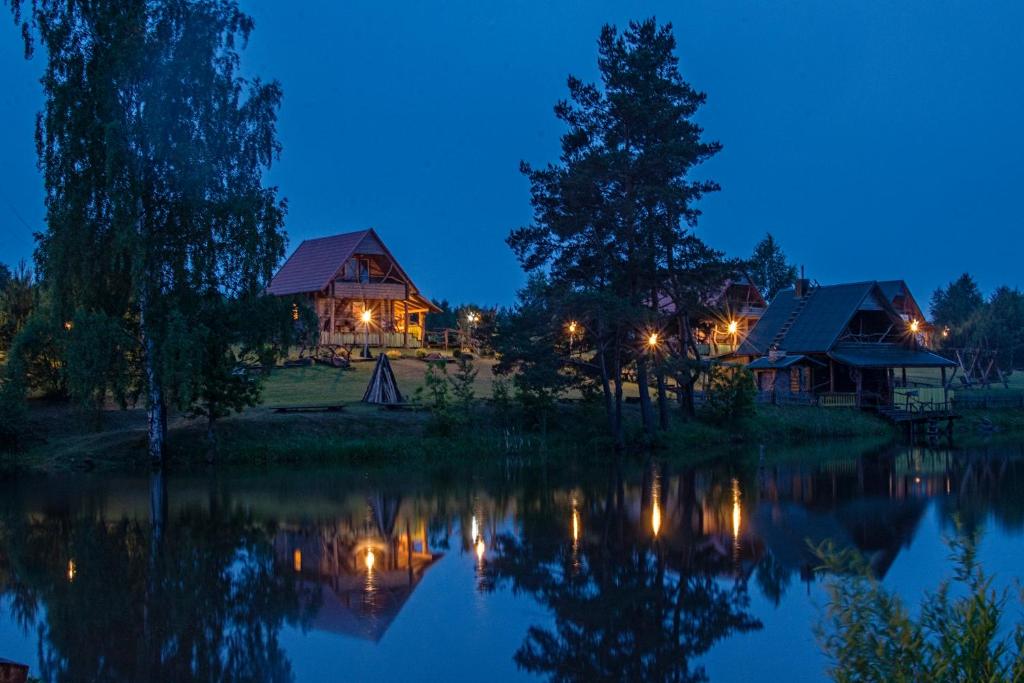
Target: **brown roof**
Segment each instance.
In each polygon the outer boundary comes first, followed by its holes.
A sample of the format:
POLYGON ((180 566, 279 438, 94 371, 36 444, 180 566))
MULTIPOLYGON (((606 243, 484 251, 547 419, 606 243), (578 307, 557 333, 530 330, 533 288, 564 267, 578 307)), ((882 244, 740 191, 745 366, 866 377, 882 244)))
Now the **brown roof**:
POLYGON ((345 262, 349 260, 365 237, 370 234, 371 229, 314 239, 304 240, 276 274, 268 288, 269 293, 279 296, 310 292, 317 292, 323 290, 345 262))

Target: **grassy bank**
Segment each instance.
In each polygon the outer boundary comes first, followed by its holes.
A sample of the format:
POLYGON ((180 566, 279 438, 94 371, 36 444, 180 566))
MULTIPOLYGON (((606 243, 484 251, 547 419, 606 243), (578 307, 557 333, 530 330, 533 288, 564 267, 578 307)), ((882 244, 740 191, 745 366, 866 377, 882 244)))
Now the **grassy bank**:
MULTIPOLYGON (((472 418, 441 435, 428 411, 387 411, 359 403, 373 366, 364 362, 347 371, 318 366, 277 370, 265 381, 264 405, 218 422, 216 461, 227 464, 371 462, 376 463, 431 463, 511 455, 589 460, 611 451, 601 406, 574 401, 560 404, 543 432, 512 410, 497 411, 491 402, 494 363, 479 360, 475 388, 478 399, 472 418), (294 406, 346 406, 340 413, 278 414, 275 407, 294 406)), ((892 440, 900 435, 891 425, 867 413, 849 409, 758 406, 753 416, 727 424, 715 424, 701 419, 685 421, 674 410, 670 430, 659 433, 654 445, 667 455, 695 460, 716 457, 726 450, 760 445, 816 448, 823 443, 892 440)), ((0 466, 42 470, 145 467, 146 416, 141 409, 105 411, 99 416, 65 403, 30 402, 27 446, 17 453, 0 457, 0 466)), ((1017 438, 1024 433, 1024 410, 971 411, 957 423, 957 440, 999 437, 1017 438)), ((183 467, 205 465, 209 451, 205 422, 176 417, 170 421, 171 463, 183 467)), ((422 383, 426 365, 417 359, 405 358, 392 362, 401 388, 410 397, 422 383)), ((629 443, 643 444, 637 404, 624 405, 629 443)))

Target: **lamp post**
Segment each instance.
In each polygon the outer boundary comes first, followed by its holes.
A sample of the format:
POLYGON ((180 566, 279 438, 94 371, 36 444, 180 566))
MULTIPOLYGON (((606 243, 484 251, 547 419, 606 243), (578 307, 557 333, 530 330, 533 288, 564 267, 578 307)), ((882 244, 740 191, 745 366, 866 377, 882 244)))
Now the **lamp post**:
POLYGON ((362 357, 368 359, 370 358, 369 345, 369 339, 368 334, 369 326, 372 320, 372 314, 370 309, 364 309, 361 315, 361 319, 364 329, 364 345, 362 353, 362 357))
POLYGON ((463 351, 472 351, 471 345, 474 337, 475 326, 479 319, 479 314, 473 310, 466 313, 466 321, 468 326, 468 330, 463 345, 463 351))

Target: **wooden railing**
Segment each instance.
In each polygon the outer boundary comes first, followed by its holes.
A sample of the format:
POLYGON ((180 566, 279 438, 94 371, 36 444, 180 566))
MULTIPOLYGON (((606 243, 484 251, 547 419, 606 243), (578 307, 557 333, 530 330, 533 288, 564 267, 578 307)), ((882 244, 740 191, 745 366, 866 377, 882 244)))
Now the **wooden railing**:
POLYGON ((818 398, 818 405, 822 407, 856 407, 856 394, 843 392, 821 393, 818 398))
POLYGON ((951 410, 954 392, 946 390, 940 387, 920 387, 916 388, 896 387, 893 391, 893 399, 892 408, 916 413, 929 412, 943 412, 951 410))

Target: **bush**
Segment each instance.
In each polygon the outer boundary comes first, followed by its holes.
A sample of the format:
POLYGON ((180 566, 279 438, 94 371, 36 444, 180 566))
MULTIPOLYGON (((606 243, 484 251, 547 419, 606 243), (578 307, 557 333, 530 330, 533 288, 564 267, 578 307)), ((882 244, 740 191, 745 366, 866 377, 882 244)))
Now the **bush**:
POLYGON ((428 354, 427 349, 423 348, 419 348, 415 350, 415 355, 417 359, 421 359, 425 358, 428 354))
POLYGON ((718 424, 744 419, 754 414, 755 385, 751 372, 743 367, 729 366, 718 364, 711 366, 710 383, 705 411, 709 420, 718 424))
POLYGON ((994 590, 991 577, 986 576, 976 561, 977 533, 964 535, 958 522, 958 536, 949 542, 956 565, 954 579, 943 581, 935 592, 926 596, 916 619, 899 598, 887 592, 871 574, 868 561, 853 548, 839 553, 829 541, 815 549, 829 576, 825 584, 829 600, 823 621, 817 628, 817 635, 833 665, 828 674, 836 681, 1024 681, 1024 624, 1017 623, 1008 633, 1003 630, 1001 622, 1007 607, 1010 592, 994 590))
POLYGON ((387 357, 391 360, 396 360, 402 358, 402 352, 397 349, 389 349, 385 352, 387 357))
POLYGON ((456 422, 451 406, 450 384, 448 380, 446 362, 428 362, 424 378, 424 385, 416 388, 415 395, 417 402, 424 402, 431 413, 430 431, 442 436, 448 436, 453 433, 456 422))

